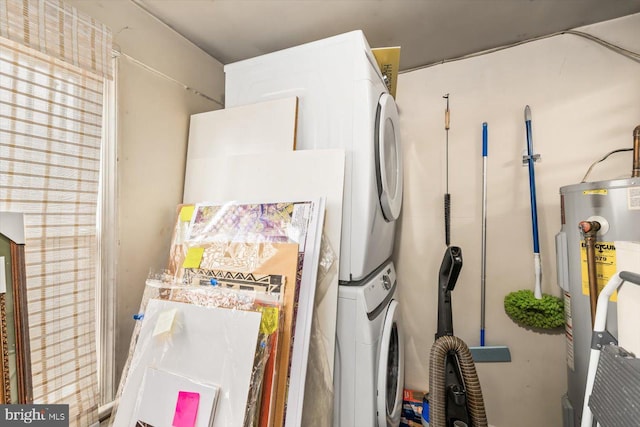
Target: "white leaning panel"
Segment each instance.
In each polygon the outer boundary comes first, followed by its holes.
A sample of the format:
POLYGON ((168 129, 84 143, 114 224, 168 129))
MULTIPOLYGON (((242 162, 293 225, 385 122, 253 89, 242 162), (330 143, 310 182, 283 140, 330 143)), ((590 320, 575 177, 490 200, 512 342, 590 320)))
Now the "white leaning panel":
POLYGON ((272 152, 291 151, 295 148, 296 130, 297 97, 290 97, 274 100, 197 114, 192 115, 190 124, 183 199, 186 204, 206 200, 202 197, 206 192, 206 187, 211 183, 208 179, 212 169, 218 168, 227 155, 272 152))

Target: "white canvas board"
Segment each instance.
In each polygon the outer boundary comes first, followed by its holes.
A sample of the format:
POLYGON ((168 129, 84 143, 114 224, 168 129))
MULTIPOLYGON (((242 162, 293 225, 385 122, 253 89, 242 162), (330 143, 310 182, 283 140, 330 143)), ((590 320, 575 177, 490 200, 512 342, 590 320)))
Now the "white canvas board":
MULTIPOLYGON (((331 150, 305 150, 289 152, 277 152, 231 156, 213 172, 213 179, 209 182, 208 189, 200 195, 206 200, 278 201, 289 200, 308 200, 323 196, 326 202, 325 211, 324 232, 338 261, 340 256, 340 242, 341 236, 345 154, 344 150, 333 149, 331 150)), ((339 272, 336 261, 335 275, 326 278, 316 291, 315 309, 317 313, 318 327, 323 338, 330 378, 333 377, 339 272)), ((306 377, 306 371, 308 352, 294 351, 292 365, 292 375, 306 377)), ((302 410, 303 401, 298 397, 304 394, 295 395, 289 392, 290 399, 287 409, 287 424, 296 418, 288 416, 302 410)), ((299 335, 298 326, 303 327, 301 323, 296 325, 296 346, 299 335)), ((303 312, 298 315, 308 315, 310 325, 312 312, 303 312)), ((316 401, 313 396, 305 396, 305 401, 316 401)))
POLYGON ((130 427, 135 425, 134 412, 145 373, 148 367, 169 371, 195 380, 218 385, 220 390, 213 427, 242 427, 243 425, 261 317, 260 313, 247 311, 202 307, 190 304, 152 299, 147 306, 128 374, 118 406, 114 423, 114 427, 130 427), (170 333, 153 336, 158 318, 172 309, 176 309, 175 323, 170 333))
POLYGON ((291 151, 295 149, 297 97, 290 97, 281 99, 192 115, 190 123, 183 201, 187 204, 208 200, 203 197, 211 180, 211 176, 228 155, 271 152, 291 151))
POLYGON ((209 427, 214 418, 216 401, 219 393, 219 387, 213 384, 209 384, 166 371, 148 367, 145 372, 133 418, 134 422, 141 421, 156 427, 170 424, 174 416, 179 392, 183 391, 199 393, 199 398, 198 410, 195 427, 209 427))

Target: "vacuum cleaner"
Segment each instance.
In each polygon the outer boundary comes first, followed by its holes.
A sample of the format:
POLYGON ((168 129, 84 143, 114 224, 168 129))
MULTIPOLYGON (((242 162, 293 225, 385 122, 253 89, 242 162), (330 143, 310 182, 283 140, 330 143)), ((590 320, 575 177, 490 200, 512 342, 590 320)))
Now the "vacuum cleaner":
POLYGON ((429 392, 429 427, 487 427, 487 421, 481 389, 470 350, 464 342, 453 334, 451 293, 455 287, 463 263, 461 247, 449 246, 446 250, 439 270, 438 293, 438 307, 437 330, 430 355, 429 392))

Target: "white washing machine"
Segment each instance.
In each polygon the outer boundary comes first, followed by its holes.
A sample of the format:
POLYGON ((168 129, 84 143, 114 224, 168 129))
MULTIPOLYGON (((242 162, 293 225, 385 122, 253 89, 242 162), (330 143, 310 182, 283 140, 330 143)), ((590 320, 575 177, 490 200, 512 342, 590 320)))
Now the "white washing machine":
POLYGON ((383 427, 399 425, 403 399, 404 375, 404 339, 398 302, 394 297, 397 285, 396 275, 393 263, 389 261, 375 271, 371 276, 361 282, 351 286, 340 286, 338 302, 338 320, 334 375, 334 427, 383 427))
POLYGON ((381 74, 362 31, 355 31, 224 66, 226 77, 225 90, 226 108, 291 96, 298 96, 297 149, 317 149, 340 148, 346 150, 345 180, 339 278, 342 283, 361 280, 390 258, 393 249, 395 224, 401 209, 403 184, 398 113, 394 99, 389 95, 381 74))

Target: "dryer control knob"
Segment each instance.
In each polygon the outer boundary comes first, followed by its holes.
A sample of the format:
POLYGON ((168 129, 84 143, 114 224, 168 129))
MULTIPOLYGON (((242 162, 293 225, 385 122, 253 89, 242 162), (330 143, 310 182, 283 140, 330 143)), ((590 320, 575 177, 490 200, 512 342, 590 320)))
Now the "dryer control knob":
POLYGON ((391 287, 392 284, 391 283, 390 277, 386 274, 385 273, 382 277, 382 282, 384 289, 388 291, 391 287))

